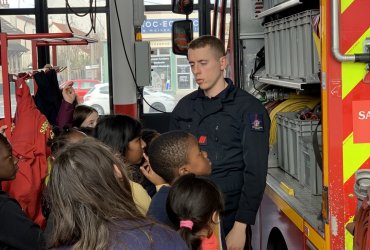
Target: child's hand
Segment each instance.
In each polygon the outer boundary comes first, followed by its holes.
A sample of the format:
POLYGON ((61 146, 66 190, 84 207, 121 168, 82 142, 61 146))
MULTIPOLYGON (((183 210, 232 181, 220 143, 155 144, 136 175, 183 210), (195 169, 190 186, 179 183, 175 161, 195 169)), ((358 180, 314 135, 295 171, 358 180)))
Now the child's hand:
POLYGON ((64 87, 62 91, 63 99, 67 102, 71 104, 73 103, 76 98, 76 94, 74 88, 73 89, 72 85, 68 85, 64 87))
POLYGON ((149 163, 147 156, 144 153, 144 156, 145 160, 146 160, 142 166, 140 166, 140 170, 147 179, 155 185, 167 184, 166 183, 166 181, 160 176, 154 172, 149 163))

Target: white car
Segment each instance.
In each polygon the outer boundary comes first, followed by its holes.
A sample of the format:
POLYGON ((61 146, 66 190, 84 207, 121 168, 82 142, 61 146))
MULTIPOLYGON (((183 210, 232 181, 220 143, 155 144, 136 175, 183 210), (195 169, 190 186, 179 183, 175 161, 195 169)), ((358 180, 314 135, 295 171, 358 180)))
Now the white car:
POLYGON ((154 113, 162 111, 163 112, 172 112, 176 104, 175 98, 172 95, 157 91, 151 90, 150 88, 144 87, 143 94, 144 99, 143 102, 143 112, 146 113, 154 113))
MULTIPOLYGON (((159 110, 165 112, 171 112, 174 108, 176 104, 175 99, 173 96, 165 93, 154 91, 148 88, 144 88, 143 94, 145 101, 147 102, 143 101, 144 105, 144 113, 151 113, 160 112, 156 110, 159 110)), ((84 100, 83 104, 93 107, 97 110, 100 115, 106 114, 110 114, 109 101, 109 87, 108 83, 103 83, 101 84, 97 84, 84 96, 84 100)))
POLYGON ((95 108, 99 114, 99 115, 110 114, 109 95, 109 87, 108 83, 103 83, 101 84, 97 84, 87 92, 85 96, 83 98, 83 104, 95 108))

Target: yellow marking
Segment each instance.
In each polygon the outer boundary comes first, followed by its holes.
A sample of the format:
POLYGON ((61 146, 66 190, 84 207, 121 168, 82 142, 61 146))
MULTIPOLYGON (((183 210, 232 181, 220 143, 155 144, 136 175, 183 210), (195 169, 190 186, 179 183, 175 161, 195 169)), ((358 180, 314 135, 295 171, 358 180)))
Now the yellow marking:
MULTIPOLYGON (((345 243, 346 249, 353 249, 353 235, 347 230, 345 230, 345 243)), ((354 216, 350 217, 350 219, 346 224, 346 225, 352 222, 354 217, 352 217, 354 216)))
POLYGON ((49 125, 48 121, 46 121, 41 125, 40 132, 40 133, 45 134, 46 134, 47 128, 48 130, 49 125))
POLYGON ((355 1, 353 0, 342 0, 341 3, 341 13, 342 13, 355 1))
MULTIPOLYGON (((342 64, 342 98, 343 100, 364 77, 366 73, 366 64, 364 63, 345 62, 343 63, 342 64)), ((370 28, 365 32, 364 32, 362 36, 358 39, 346 53, 347 54, 363 53, 363 42, 366 38, 370 36, 370 28)))
POLYGON ((318 233, 305 221, 304 224, 305 229, 304 231, 305 235, 309 240, 317 249, 321 250, 325 249, 325 239, 318 233))
POLYGON ((294 196, 294 189, 293 189, 286 184, 287 183, 281 182, 280 183, 280 188, 287 194, 291 196, 294 196))
POLYGON ((271 189, 271 187, 267 186, 265 190, 265 192, 269 197, 285 215, 292 221, 301 232, 303 232, 303 218, 291 208, 291 206, 286 203, 282 198, 271 189))
POLYGON ((344 140, 343 145, 343 183, 344 183, 360 168, 369 157, 370 147, 370 143, 356 143, 358 144, 353 143, 353 133, 352 133, 344 140))
POLYGON ((137 33, 136 33, 135 37, 135 41, 142 41, 142 34, 143 33, 139 32, 137 33))
POLYGON ((331 235, 330 224, 325 224, 325 238, 326 248, 324 249, 330 249, 330 242, 331 244, 330 239, 331 235))

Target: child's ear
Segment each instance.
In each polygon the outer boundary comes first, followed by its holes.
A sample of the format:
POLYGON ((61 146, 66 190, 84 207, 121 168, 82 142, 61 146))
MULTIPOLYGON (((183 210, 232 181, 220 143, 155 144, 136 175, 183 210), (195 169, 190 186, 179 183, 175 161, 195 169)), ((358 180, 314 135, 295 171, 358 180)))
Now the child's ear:
POLYGON ((187 168, 186 166, 187 165, 183 166, 178 169, 180 177, 181 176, 182 176, 190 173, 187 168))
POLYGON ((123 178, 122 173, 118 166, 115 164, 113 164, 113 168, 115 176, 119 179, 122 179, 123 178))
POLYGON ((219 213, 216 211, 212 214, 212 222, 216 224, 220 223, 219 213))

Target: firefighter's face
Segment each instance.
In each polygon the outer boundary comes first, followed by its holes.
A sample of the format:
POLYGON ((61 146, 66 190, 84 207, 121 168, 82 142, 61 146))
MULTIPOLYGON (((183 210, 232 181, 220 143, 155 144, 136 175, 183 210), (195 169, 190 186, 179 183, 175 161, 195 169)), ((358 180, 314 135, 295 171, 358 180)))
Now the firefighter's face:
POLYGON ((188 49, 188 58, 191 69, 195 79, 200 88, 206 93, 218 88, 220 87, 223 88, 225 83, 223 73, 226 66, 226 60, 225 56, 219 57, 215 51, 211 47, 207 45, 206 47, 193 49, 188 49))

